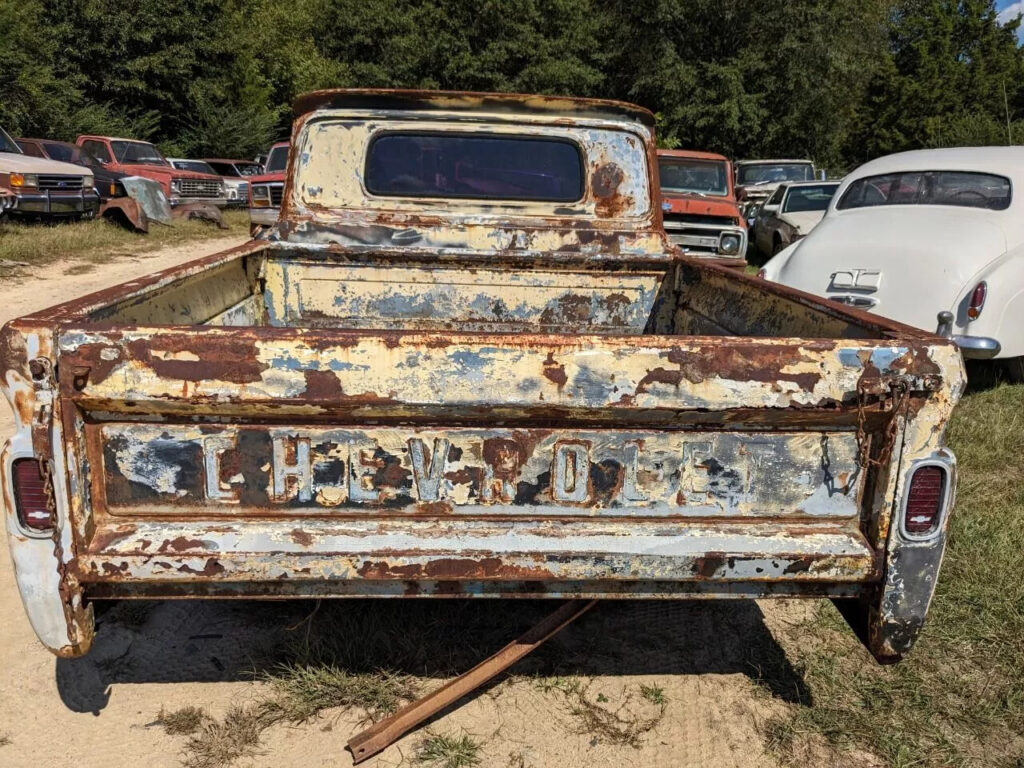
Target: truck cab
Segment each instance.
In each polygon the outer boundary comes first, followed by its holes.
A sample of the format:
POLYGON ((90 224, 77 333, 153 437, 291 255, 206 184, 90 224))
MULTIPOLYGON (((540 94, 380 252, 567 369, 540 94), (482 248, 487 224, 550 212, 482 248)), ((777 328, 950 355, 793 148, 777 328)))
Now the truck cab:
POLYGON ((717 154, 684 150, 659 150, 657 154, 662 212, 662 217, 669 241, 691 255, 722 260, 725 265, 744 267, 748 239, 746 222, 736 201, 732 167, 728 158, 717 154))
POLYGON ((720 599, 788 597, 843 599, 864 626, 864 640, 879 659, 893 660, 910 649, 925 619, 943 553, 955 481, 955 459, 943 442, 944 427, 965 382, 955 343, 689 256, 668 242, 662 223, 653 114, 639 107, 612 101, 501 94, 340 89, 298 98, 279 219, 261 239, 14 320, 0 332, 0 384, 15 413, 16 429, 0 461, 12 558, 26 610, 43 644, 63 657, 85 654, 93 641, 93 600, 191 597, 720 599))
POLYGON ((227 206, 227 196, 223 180, 217 175, 174 168, 154 144, 148 142, 123 138, 88 135, 77 136, 76 142, 110 170, 133 176, 138 176, 156 181, 160 184, 172 207, 190 204, 209 204, 221 208, 227 206))

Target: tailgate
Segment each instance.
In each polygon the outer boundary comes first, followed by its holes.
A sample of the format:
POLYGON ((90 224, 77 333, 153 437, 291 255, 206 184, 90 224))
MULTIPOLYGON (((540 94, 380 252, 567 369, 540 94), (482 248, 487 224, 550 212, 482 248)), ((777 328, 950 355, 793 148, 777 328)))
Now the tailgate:
POLYGON ((259 593, 304 593, 377 594, 400 590, 565 594, 757 593, 817 582, 830 594, 845 594, 844 586, 877 579, 879 566, 864 509, 869 476, 858 459, 866 434, 880 427, 886 415, 865 393, 882 391, 894 377, 919 390, 930 385, 914 373, 918 350, 878 341, 472 334, 358 333, 267 328, 190 328, 66 331, 61 335, 59 373, 65 428, 72 435, 71 482, 90 488, 80 503, 87 543, 79 559, 83 580, 108 583, 160 582, 166 595, 180 582, 242 585, 273 580, 259 593))

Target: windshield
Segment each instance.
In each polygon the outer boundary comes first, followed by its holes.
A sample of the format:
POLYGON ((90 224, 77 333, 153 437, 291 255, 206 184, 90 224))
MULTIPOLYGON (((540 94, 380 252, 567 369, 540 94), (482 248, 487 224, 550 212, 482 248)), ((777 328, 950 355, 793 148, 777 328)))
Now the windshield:
POLYGON ((120 163, 130 163, 160 165, 168 165, 168 162, 154 145, 147 142, 114 140, 111 144, 116 160, 120 163))
POLYGON ((794 181, 814 181, 812 164, 807 163, 760 163, 740 166, 738 170, 738 185, 756 185, 794 181))
POLYGON ((953 171, 916 171, 887 174, 864 178, 853 182, 844 194, 837 207, 841 209, 893 205, 940 205, 1002 210, 1009 207, 1011 199, 1011 185, 1009 179, 991 174, 953 171))
POLYGON ((270 152, 264 170, 268 173, 284 172, 287 167, 288 152, 289 146, 274 147, 270 152))
POLYGON ((582 198, 584 181, 581 153, 576 144, 567 140, 526 136, 484 136, 454 133, 444 134, 396 134, 384 134, 372 141, 367 152, 365 180, 367 190, 373 195, 573 202, 582 198))
POLYGON ((217 175, 215 171, 205 161, 191 160, 176 160, 172 162, 176 169, 212 175, 217 175))
POLYGON ((660 186, 663 191, 682 193, 694 193, 702 195, 728 196, 727 164, 720 161, 676 158, 659 158, 659 166, 660 186))
POLYGON ((817 185, 790 187, 783 205, 783 212, 826 211, 839 184, 821 184, 817 185))
POLYGON ((10 136, 0 127, 0 152, 4 152, 18 154, 23 154, 22 151, 10 136))
POLYGON ((260 174, 260 166, 256 163, 236 163, 234 167, 237 172, 236 175, 248 177, 260 174))

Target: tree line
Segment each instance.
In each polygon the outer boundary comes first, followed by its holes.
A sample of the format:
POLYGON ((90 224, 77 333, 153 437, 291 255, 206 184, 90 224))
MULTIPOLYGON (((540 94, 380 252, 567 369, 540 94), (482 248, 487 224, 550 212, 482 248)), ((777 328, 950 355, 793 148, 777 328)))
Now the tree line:
POLYGON ((287 134, 293 97, 317 88, 358 86, 533 92, 614 98, 638 103, 656 112, 662 145, 723 152, 732 157, 808 157, 837 172, 879 155, 912 148, 972 144, 1024 143, 1024 52, 1015 21, 1000 26, 992 0, 485 0, 0 0, 0 123, 10 134, 70 139, 82 132, 126 135, 155 141, 168 153, 185 156, 251 156, 287 134))

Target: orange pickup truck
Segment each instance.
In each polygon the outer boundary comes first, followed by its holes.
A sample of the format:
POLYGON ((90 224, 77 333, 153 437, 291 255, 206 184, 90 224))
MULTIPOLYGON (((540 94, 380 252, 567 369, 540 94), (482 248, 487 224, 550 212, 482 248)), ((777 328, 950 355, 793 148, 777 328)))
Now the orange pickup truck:
POLYGON ((661 200, 664 227, 670 242, 680 247, 691 256, 715 259, 726 266, 744 267, 748 238, 747 226, 736 200, 731 162, 725 157, 717 154, 687 150, 657 150, 661 200))

